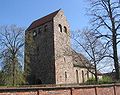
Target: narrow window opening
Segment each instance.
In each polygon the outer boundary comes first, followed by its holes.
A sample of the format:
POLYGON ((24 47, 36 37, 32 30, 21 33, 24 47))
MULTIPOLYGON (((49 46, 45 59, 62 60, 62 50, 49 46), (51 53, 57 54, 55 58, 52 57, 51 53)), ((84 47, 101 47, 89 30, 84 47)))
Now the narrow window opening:
POLYGON ((33 32, 33 37, 37 36, 37 31, 35 29, 33 32))
POLYGON ((84 84, 84 71, 82 69, 82 81, 84 84))
POLYGON ((76 70, 76 80, 78 84, 79 82, 78 70, 76 70))
POLYGON ((62 28, 61 24, 57 25, 59 26, 59 31, 62 32, 62 28))
POLYGON ((48 31, 47 26, 46 24, 44 27, 44 32, 47 32, 48 31))
POLYGON ((38 28, 38 34, 41 34, 42 30, 41 28, 38 28))
POLYGON ((65 72, 65 82, 67 79, 67 72, 65 72))
POLYGON ((87 78, 89 81, 89 71, 87 71, 87 78))
POLYGON ((66 64, 66 60, 64 55, 64 61, 66 64))
POLYGON ((39 56, 39 47, 37 47, 36 52, 37 56, 39 56))
POLYGON ((64 25, 64 31, 67 35, 67 29, 64 25))

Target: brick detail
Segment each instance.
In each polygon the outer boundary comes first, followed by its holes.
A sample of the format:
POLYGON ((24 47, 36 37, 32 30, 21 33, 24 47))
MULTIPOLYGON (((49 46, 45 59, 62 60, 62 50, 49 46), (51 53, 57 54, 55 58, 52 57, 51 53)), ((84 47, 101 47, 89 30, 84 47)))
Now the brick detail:
POLYGON ((14 88, 16 87, 12 88, 13 87, 9 88, 10 87, 6 88, 0 88, 0 95, 115 95, 114 90, 116 93, 116 95, 120 95, 120 84, 111 84, 107 85, 88 85, 84 86, 86 85, 82 86, 83 85, 79 86, 78 85, 74 86, 76 85, 69 86, 53 87, 49 87, 47 84, 46 87, 41 87, 35 86, 37 87, 33 86, 35 87, 26 87, 14 88), (115 85, 115 90, 114 88, 115 85), (96 93, 95 91, 96 88, 96 93))

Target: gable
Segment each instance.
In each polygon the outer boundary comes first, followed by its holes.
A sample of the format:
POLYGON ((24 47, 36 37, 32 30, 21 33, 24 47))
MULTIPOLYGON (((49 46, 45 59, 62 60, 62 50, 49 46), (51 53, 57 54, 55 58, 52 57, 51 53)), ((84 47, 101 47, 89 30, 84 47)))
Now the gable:
POLYGON ((43 24, 52 20, 60 10, 58 10, 50 14, 39 19, 32 22, 32 23, 27 29, 28 31, 37 27, 43 24))

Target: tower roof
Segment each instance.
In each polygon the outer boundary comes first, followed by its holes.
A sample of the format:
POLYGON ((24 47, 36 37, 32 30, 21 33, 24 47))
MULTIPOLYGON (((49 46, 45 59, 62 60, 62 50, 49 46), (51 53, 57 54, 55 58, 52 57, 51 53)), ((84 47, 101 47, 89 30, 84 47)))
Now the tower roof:
POLYGON ((60 9, 50 14, 48 14, 48 15, 41 18, 32 22, 32 23, 27 29, 28 31, 41 25, 53 19, 60 10, 60 9))

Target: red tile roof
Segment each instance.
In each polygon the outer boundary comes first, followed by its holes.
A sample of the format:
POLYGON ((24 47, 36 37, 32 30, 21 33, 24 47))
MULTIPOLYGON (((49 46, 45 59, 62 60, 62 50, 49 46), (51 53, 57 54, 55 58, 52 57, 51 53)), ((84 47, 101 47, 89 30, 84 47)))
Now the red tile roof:
POLYGON ((28 31, 41 25, 53 19, 60 10, 60 9, 50 14, 39 19, 32 22, 32 23, 27 29, 28 31))

